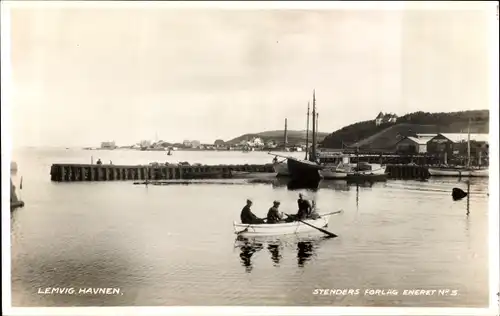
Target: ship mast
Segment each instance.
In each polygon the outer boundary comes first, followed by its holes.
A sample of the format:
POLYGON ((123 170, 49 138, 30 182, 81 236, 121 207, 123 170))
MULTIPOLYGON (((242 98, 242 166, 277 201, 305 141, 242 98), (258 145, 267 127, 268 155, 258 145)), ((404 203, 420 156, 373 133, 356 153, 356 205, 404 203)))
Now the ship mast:
POLYGON ((285 118, 285 122, 284 137, 284 149, 286 152, 287 144, 287 118, 285 118))
POLYGON ((310 104, 308 101, 307 116, 306 139, 305 161, 306 160, 308 159, 309 143, 309 129, 310 111, 310 104))
POLYGON ((310 161, 316 161, 316 107, 315 90, 313 90, 313 101, 312 120, 312 146, 311 155, 309 158, 310 161))
POLYGON ((468 158, 467 163, 467 167, 470 168, 471 151, 470 144, 470 120, 469 118, 468 129, 468 133, 467 150, 467 156, 468 158))
POLYGON ((318 141, 319 125, 319 113, 316 113, 316 141, 318 141))

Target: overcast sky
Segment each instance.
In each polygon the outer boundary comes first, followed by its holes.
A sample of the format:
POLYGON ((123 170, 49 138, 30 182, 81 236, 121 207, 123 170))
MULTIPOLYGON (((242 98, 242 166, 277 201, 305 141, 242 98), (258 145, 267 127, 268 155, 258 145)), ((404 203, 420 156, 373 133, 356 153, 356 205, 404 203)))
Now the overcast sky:
POLYGON ((196 139, 210 144, 219 138, 227 140, 245 133, 282 129, 286 116, 289 129, 305 129, 307 105, 315 88, 320 131, 331 132, 354 122, 375 118, 379 111, 403 114, 416 111, 451 111, 488 108, 488 36, 487 11, 358 11, 348 10, 288 11, 284 10, 244 11, 149 9, 38 9, 13 9, 12 16, 12 125, 14 146, 99 146, 101 141, 114 140, 121 146, 156 137, 169 141, 196 139))

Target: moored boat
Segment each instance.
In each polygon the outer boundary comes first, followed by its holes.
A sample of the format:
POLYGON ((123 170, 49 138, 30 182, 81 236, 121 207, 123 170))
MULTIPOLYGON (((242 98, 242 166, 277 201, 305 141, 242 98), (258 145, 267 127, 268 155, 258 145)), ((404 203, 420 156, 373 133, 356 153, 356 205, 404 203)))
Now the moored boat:
MULTIPOLYGON (((429 176, 446 177, 489 177, 489 172, 488 168, 483 169, 479 167, 471 167, 471 160, 470 125, 470 119, 469 124, 467 144, 467 165, 464 167, 446 167, 448 166, 440 167, 428 168, 429 176)), ((481 156, 481 152, 479 152, 479 162, 481 156)), ((445 166, 446 164, 446 155, 445 157, 445 166)))
POLYGON ((286 161, 281 161, 283 162, 279 162, 273 163, 273 168, 276 173, 277 176, 280 177, 286 177, 290 175, 289 171, 288 170, 288 166, 286 161))
MULTIPOLYGON (((299 181, 305 181, 318 180, 322 177, 319 171, 324 168, 317 162, 317 157, 316 152, 317 148, 316 133, 316 121, 317 117, 316 112, 316 103, 315 90, 313 90, 313 98, 312 121, 312 141, 311 152, 307 160, 302 160, 295 158, 289 157, 287 160, 287 164, 288 170, 292 179, 299 181)), ((309 110, 307 118, 309 123, 309 110)), ((306 144, 306 148, 308 147, 306 144)))
POLYGON ((324 167, 320 172, 322 178, 328 180, 333 179, 331 180, 340 179, 344 179, 348 177, 348 173, 344 170, 340 169, 336 166, 324 166, 324 167))
POLYGON ((483 169, 461 168, 449 168, 443 167, 441 168, 429 168, 428 171, 431 176, 444 177, 489 177, 489 169, 483 169))
POLYGON ((388 178, 388 174, 386 172, 386 166, 381 165, 379 164, 375 164, 361 163, 358 165, 350 165, 351 169, 348 173, 347 178, 349 180, 365 180, 380 181, 384 181, 388 178))
POLYGON ((322 166, 314 162, 304 160, 300 160, 295 158, 289 157, 287 160, 287 166, 291 177, 298 180, 307 180, 320 179, 322 175, 318 172, 324 168, 322 166))
MULTIPOLYGON (((282 235, 311 232, 318 230, 305 224, 299 221, 293 221, 295 222, 272 224, 243 224, 234 222, 233 225, 235 233, 246 236, 261 236, 282 235)), ((333 213, 320 215, 320 218, 316 219, 308 219, 303 221, 316 227, 323 228, 328 226, 329 220, 333 213)))
POLYGON ((471 177, 489 177, 489 169, 472 169, 471 172, 471 177))

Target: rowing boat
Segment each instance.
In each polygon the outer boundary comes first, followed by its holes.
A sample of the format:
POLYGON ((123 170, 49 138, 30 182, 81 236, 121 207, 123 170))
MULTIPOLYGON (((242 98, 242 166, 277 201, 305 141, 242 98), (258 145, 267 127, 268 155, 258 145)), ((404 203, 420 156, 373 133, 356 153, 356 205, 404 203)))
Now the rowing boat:
MULTIPOLYGON (((243 224, 234 222, 233 225, 235 233, 246 236, 263 236, 282 235, 302 233, 316 231, 316 229, 299 221, 294 221, 294 222, 271 224, 243 224)), ((327 227, 330 217, 334 214, 342 212, 340 211, 324 214, 320 214, 319 219, 308 219, 303 221, 309 224, 321 228, 327 227)))
POLYGON ((428 171, 431 176, 446 177, 489 177, 489 173, 488 169, 483 169, 463 168, 429 168, 428 171))

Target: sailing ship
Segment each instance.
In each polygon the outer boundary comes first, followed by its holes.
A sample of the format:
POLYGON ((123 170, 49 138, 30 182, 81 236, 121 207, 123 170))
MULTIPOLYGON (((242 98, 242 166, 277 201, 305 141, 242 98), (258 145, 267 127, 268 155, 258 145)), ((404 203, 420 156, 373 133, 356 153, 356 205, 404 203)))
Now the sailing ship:
MULTIPOLYGON (((468 130, 467 147, 467 167, 442 167, 430 168, 428 169, 430 176, 451 177, 489 177, 489 172, 488 168, 481 169, 481 167, 475 168, 471 168, 471 158, 470 135, 470 119, 469 122, 468 130)), ((479 162, 481 160, 479 157, 479 162)))
POLYGON ((287 162, 288 169, 290 174, 291 178, 301 181, 312 180, 318 180, 322 178, 319 172, 323 167, 317 163, 316 148, 317 143, 316 136, 316 104, 315 91, 313 91, 313 99, 312 122, 312 146, 310 155, 308 160, 303 160, 291 157, 288 157, 287 162))

